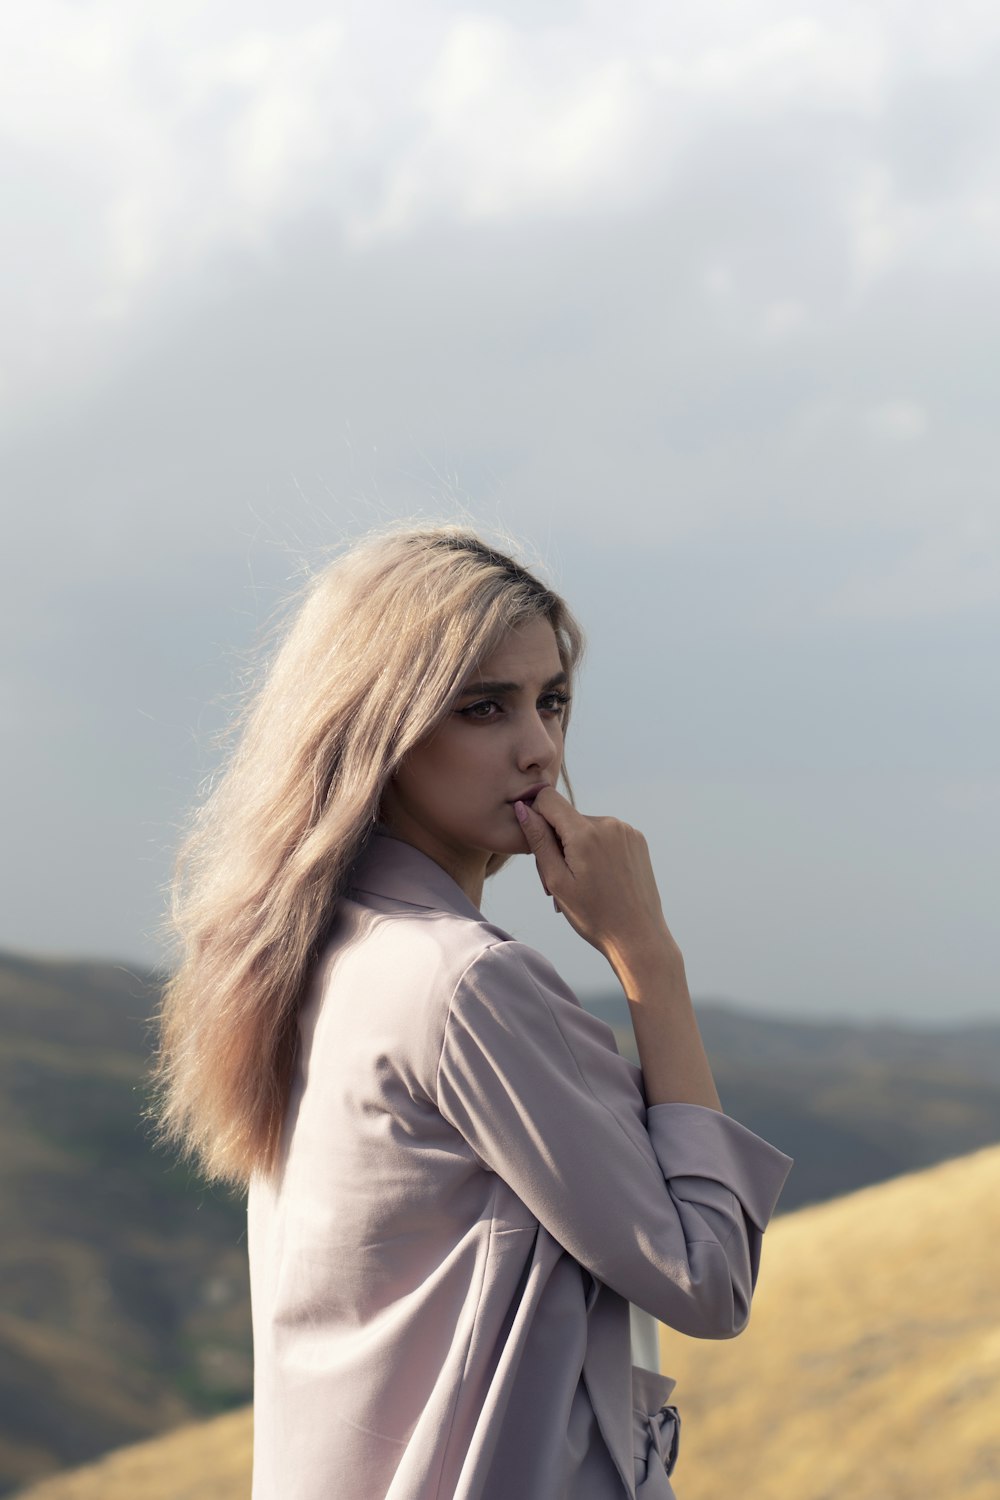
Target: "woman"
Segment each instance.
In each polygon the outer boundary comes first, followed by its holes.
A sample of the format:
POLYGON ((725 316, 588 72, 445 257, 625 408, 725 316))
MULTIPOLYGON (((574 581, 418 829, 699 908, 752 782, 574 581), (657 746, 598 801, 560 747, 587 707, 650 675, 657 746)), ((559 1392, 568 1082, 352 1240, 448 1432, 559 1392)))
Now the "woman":
POLYGON ((187 951, 164 996, 159 1064, 164 1134, 198 1155, 208 1174, 246 1186, 255 1365, 253 1500, 650 1500, 670 1496, 679 1422, 653 1358, 633 1364, 631 1309, 696 1337, 729 1338, 746 1326, 764 1231, 792 1161, 722 1112, 689 999, 682 956, 665 921, 644 837, 625 823, 576 811, 562 755, 583 635, 564 602, 521 565, 461 527, 390 530, 360 544, 317 576, 252 705, 230 764, 181 849, 173 916, 187 951), (516 854, 532 853, 544 889, 579 935, 604 954, 630 1002, 642 1070, 620 1056, 610 1027, 588 1013, 549 962, 481 914, 484 881, 516 854))

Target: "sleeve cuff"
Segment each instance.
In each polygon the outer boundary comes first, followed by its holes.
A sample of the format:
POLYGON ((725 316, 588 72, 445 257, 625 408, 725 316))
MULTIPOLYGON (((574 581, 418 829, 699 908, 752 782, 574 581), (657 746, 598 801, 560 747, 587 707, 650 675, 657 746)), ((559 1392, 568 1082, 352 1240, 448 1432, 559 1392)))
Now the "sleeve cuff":
POLYGON ((646 1107, 646 1129, 665 1177, 696 1176, 720 1182, 736 1195, 748 1215, 761 1231, 767 1226, 794 1160, 725 1113, 702 1105, 667 1102, 646 1107))

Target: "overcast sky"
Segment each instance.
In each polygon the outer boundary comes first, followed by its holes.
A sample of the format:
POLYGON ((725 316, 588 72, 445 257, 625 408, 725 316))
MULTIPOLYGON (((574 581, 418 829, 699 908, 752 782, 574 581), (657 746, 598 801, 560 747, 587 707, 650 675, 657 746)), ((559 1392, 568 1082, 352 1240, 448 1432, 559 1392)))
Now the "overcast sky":
MULTIPOLYGON (((1000 422, 1000 10, 979 0, 921 3, 524 3, 469 9, 457 3, 61 3, 8 7, 1 46, 0 494, 3 505, 3 877, 0 946, 152 963, 177 826, 199 790, 253 640, 324 549, 399 515, 463 519, 512 532, 570 600, 590 638, 567 754, 582 811, 618 814, 644 830, 695 996, 804 1015, 934 1020, 1000 1014, 996 920, 1000 834, 1000 422)), ((486 914, 546 952, 581 994, 615 985, 607 965, 550 908, 527 858, 486 886, 486 914)))

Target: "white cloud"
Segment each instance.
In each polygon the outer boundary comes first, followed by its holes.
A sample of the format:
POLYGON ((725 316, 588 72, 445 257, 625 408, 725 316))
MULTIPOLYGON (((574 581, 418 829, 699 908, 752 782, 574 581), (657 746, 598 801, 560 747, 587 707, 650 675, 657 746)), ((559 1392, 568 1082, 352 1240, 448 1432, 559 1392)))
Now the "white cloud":
POLYGON ((878 438, 894 442, 908 443, 923 436, 927 427, 927 414, 922 404, 902 397, 875 404, 864 413, 864 421, 870 432, 878 438))
POLYGON ((634 59, 566 56, 559 36, 541 42, 493 16, 462 17, 453 23, 426 78, 419 81, 412 98, 412 128, 398 154, 386 162, 383 195, 370 213, 347 213, 349 231, 355 244, 405 231, 439 213, 469 220, 507 219, 522 213, 550 213, 579 208, 597 195, 616 197, 626 182, 634 189, 641 174, 628 163, 641 148, 649 83, 634 59))
MULTIPOLYGON (((833 25, 823 8, 709 3, 691 12, 666 11, 650 0, 622 18, 620 7, 598 3, 560 23, 488 11, 466 14, 432 5, 375 4, 362 15, 301 1, 284 6, 279 23, 267 5, 179 3, 159 12, 109 0, 82 7, 43 0, 16 13, 0 64, 0 143, 36 153, 86 180, 94 211, 81 239, 54 254, 48 293, 58 295, 67 256, 90 256, 91 309, 123 311, 151 278, 183 274, 221 244, 264 244, 283 218, 322 205, 360 243, 410 231, 429 215, 494 219, 616 205, 662 194, 697 141, 767 116, 795 122, 835 112, 843 122, 844 236, 862 283, 900 263, 920 241, 926 251, 930 219, 907 202, 873 136, 860 153, 858 131, 871 131, 890 107, 900 77, 943 58, 957 92, 998 25, 993 14, 970 0, 950 8, 947 24, 933 7, 843 4, 833 25)), ((996 248, 1000 217, 987 141, 980 170, 952 207, 951 226, 996 248)), ((21 203, 13 229, 30 234, 32 210, 21 203)))
MULTIPOLYGON (((889 527, 948 527, 976 503, 971 457, 954 473, 955 417, 934 397, 934 353, 908 342, 914 311, 957 299, 956 268, 995 278, 1000 212, 990 149, 998 113, 979 68, 1000 22, 972 0, 960 0, 945 22, 933 7, 846 3, 837 8, 721 2, 671 12, 651 0, 628 9, 600 0, 581 10, 466 10, 380 1, 352 10, 298 0, 277 12, 261 0, 203 8, 190 0, 157 11, 108 0, 81 7, 44 0, 20 12, 0 65, 0 149, 20 162, 24 191, 6 198, 14 270, 0 286, 6 338, 0 368, 11 432, 23 427, 23 408, 89 386, 128 354, 141 315, 156 320, 158 299, 198 300, 208 271, 234 254, 276 266, 298 223, 322 224, 339 276, 358 276, 352 338, 368 341, 402 389, 427 383, 438 329, 461 317, 469 323, 467 390, 451 392, 448 418, 469 445, 502 452, 513 431, 519 460, 500 480, 559 493, 560 481, 594 509, 627 461, 637 494, 677 498, 641 507, 644 527, 654 536, 791 514, 833 531, 874 516, 889 527), (391 327, 380 326, 387 286, 424 278, 434 235, 466 231, 502 229, 511 253, 486 271, 469 262, 467 295, 487 302, 509 274, 504 329, 480 327, 431 277, 438 323, 411 323, 395 293, 391 327), (933 80, 935 172, 924 131, 927 79, 933 80), (541 254, 542 238, 561 245, 558 265, 541 254), (898 286, 910 310, 885 313, 898 286)), ((374 426, 414 420, 404 398, 392 407, 383 381, 374 426)), ((980 467, 996 460, 985 426, 971 452, 980 467)), ((329 302, 331 285, 318 274, 301 296, 329 302)), ((901 600, 922 593, 898 582, 901 600)))
POLYGON ((649 65, 655 80, 688 96, 701 96, 728 111, 750 103, 754 109, 782 112, 795 107, 837 107, 866 112, 877 108, 883 96, 888 60, 886 27, 876 7, 842 6, 832 26, 816 15, 799 12, 789 15, 787 6, 770 7, 773 13, 769 18, 755 8, 750 29, 741 35, 722 29, 699 37, 696 46, 654 54, 649 65))
POLYGON ((807 320, 807 313, 802 303, 794 298, 785 298, 770 302, 764 307, 760 325, 762 338, 767 342, 779 342, 793 336, 802 330, 807 320))

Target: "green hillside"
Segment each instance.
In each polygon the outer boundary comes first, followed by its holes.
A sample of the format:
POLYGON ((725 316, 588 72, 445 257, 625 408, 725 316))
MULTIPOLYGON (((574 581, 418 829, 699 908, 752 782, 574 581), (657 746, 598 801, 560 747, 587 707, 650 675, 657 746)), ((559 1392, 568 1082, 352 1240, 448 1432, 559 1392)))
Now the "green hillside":
POLYGON ((226 1408, 249 1395, 252 1376, 243 1205, 194 1183, 165 1157, 152 1151, 139 1115, 144 1103, 143 1070, 157 978, 108 964, 36 961, 4 955, 0 963, 0 1127, 6 1147, 0 1160, 0 1286, 0 1490, 189 1418, 226 1408))

